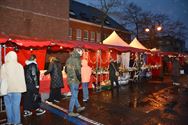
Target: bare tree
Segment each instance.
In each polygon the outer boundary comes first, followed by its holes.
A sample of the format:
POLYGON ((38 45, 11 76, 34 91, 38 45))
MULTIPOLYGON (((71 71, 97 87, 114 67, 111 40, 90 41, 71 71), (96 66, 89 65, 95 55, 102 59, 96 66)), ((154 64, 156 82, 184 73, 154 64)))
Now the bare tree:
POLYGON ((98 0, 100 4, 98 4, 100 5, 96 7, 99 8, 102 12, 103 14, 99 17, 101 21, 101 40, 102 42, 105 38, 104 37, 103 28, 105 24, 105 23, 107 20, 108 15, 112 12, 114 8, 115 8, 120 4, 120 0, 98 0))
POLYGON ((122 6, 122 10, 119 14, 121 15, 122 24, 125 26, 129 26, 128 27, 130 26, 130 31, 132 28, 132 31, 137 38, 139 37, 139 25, 141 20, 142 10, 142 9, 135 4, 133 3, 127 3, 129 4, 124 4, 124 6, 122 6))

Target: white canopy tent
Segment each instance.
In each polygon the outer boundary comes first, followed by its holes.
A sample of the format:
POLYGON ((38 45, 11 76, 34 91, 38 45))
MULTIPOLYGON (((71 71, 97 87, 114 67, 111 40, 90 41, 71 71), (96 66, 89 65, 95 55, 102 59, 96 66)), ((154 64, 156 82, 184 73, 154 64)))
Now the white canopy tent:
POLYGON ((136 37, 134 39, 129 45, 132 47, 141 49, 148 50, 148 49, 139 42, 136 37))
POLYGON ((130 47, 129 44, 128 44, 123 40, 120 38, 118 34, 114 31, 113 32, 113 33, 104 40, 103 39, 103 44, 111 45, 120 46, 126 47, 130 47))
MULTIPOLYGON (((109 36, 103 41, 103 44, 118 46, 126 47, 130 47, 128 43, 126 43, 114 30, 113 33, 109 36)), ((127 52, 125 53, 121 53, 123 54, 119 55, 122 65, 127 68, 129 67, 130 53, 131 52, 127 52)), ((122 79, 118 82, 121 84, 127 84, 128 82, 127 78, 129 77, 129 73, 125 73, 124 72, 123 77, 119 78, 122 79)), ((118 58, 118 55, 117 56, 118 58)))

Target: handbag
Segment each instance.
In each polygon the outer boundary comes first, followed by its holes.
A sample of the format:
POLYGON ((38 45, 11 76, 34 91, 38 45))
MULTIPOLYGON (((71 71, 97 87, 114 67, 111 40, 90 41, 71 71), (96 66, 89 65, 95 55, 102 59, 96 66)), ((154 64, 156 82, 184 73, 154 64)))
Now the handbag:
POLYGON ((116 68, 115 67, 113 63, 112 64, 112 65, 115 71, 115 76, 119 77, 118 76, 120 75, 116 68))
POLYGON ((115 74, 117 76, 119 76, 119 72, 116 71, 115 74))
POLYGON ((2 79, 0 82, 0 96, 8 95, 7 94, 8 87, 7 80, 6 79, 2 79))
POLYGON ((181 75, 185 74, 183 69, 181 69, 180 72, 180 74, 183 74, 181 75))

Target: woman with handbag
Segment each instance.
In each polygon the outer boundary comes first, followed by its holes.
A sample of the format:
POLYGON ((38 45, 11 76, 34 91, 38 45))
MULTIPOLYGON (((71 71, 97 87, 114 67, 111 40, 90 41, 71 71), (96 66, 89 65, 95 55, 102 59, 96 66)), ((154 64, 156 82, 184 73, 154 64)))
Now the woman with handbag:
POLYGON ((118 66, 117 62, 116 62, 112 59, 110 59, 109 70, 109 77, 111 84, 111 86, 112 90, 114 86, 114 82, 115 82, 117 87, 119 87, 118 78, 119 77, 118 66))
POLYGON ((39 91, 39 82, 40 72, 37 65, 36 59, 36 55, 31 55, 29 59, 30 60, 26 60, 26 64, 24 68, 25 74, 25 79, 27 88, 27 92, 23 93, 24 111, 24 117, 26 117, 32 115, 32 110, 34 109, 36 113, 36 115, 41 115, 45 113, 46 111, 40 108, 41 98, 39 91))

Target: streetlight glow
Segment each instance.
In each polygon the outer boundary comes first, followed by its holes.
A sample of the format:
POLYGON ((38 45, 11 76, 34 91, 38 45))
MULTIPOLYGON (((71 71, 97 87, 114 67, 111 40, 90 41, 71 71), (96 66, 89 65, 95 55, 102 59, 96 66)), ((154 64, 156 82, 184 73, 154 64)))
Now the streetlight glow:
POLYGON ((157 31, 161 31, 162 29, 162 27, 161 26, 157 26, 156 30, 157 28, 157 31))
POLYGON ((149 32, 150 30, 151 29, 147 28, 146 27, 145 32, 149 32))

